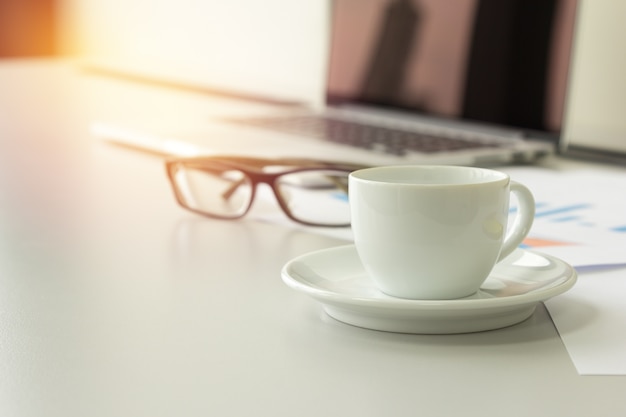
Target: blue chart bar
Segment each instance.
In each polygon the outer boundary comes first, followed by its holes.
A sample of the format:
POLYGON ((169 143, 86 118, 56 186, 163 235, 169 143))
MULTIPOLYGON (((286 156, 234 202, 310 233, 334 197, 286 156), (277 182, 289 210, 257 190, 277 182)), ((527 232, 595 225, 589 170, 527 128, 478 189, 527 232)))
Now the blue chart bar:
MULTIPOLYGON (((601 219, 597 218, 597 214, 592 210, 585 213, 586 210, 594 209, 594 205, 590 203, 582 203, 553 207, 544 202, 536 202, 536 208, 535 219, 543 218, 547 221, 553 223, 574 223, 578 226, 597 228, 599 227, 606 231, 617 233, 626 234, 626 224, 611 226, 607 225, 599 226, 598 220, 602 223, 601 219)), ((517 207, 513 206, 508 210, 512 213, 517 212, 517 207)))
POLYGON ((573 221, 580 220, 580 217, 578 216, 565 216, 567 217, 562 217, 554 219, 551 221, 558 222, 569 222, 573 221))
MULTIPOLYGON (((584 203, 582 204, 573 205, 567 206, 559 207, 551 209, 547 209, 542 211, 537 211, 535 215, 536 218, 540 217, 544 217, 570 213, 578 210, 587 209, 593 207, 589 204, 584 203)), ((573 220, 578 218, 577 217, 572 216, 568 217, 573 220)))
MULTIPOLYGON (((585 213, 585 211, 595 207, 589 203, 583 203, 567 205, 556 207, 551 207, 547 204, 543 203, 537 203, 536 208, 535 218, 544 218, 548 221, 554 223, 575 223, 580 226, 591 227, 598 227, 593 211, 585 213)), ((604 230, 616 233, 622 233, 626 234, 626 224, 612 226, 601 226, 604 230)))

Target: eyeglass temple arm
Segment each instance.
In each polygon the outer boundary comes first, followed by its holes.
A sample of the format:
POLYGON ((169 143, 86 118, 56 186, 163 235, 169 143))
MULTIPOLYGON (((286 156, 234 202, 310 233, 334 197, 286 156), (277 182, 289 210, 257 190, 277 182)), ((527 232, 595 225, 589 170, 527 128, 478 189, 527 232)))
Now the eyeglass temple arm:
MULTIPOLYGON (((241 179, 231 184, 231 186, 226 189, 221 195, 224 200, 228 200, 234 193, 245 181, 244 179, 241 179)), ((348 190, 347 184, 339 180, 337 176, 328 175, 324 176, 337 187, 343 191, 347 194, 348 190)), ((302 186, 304 188, 316 188, 312 187, 302 186)))
POLYGON ((233 183, 221 194, 223 199, 225 200, 229 200, 230 198, 234 193, 245 181, 245 179, 241 179, 233 183))

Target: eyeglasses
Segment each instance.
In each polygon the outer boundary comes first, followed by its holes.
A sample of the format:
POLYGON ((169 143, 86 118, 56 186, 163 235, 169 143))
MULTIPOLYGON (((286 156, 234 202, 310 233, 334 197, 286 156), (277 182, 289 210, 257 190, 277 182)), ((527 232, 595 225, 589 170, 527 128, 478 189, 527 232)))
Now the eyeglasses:
POLYGON ((280 207, 289 218, 299 223, 312 226, 338 227, 350 225, 350 215, 348 201, 348 174, 361 166, 304 159, 266 159, 242 157, 200 157, 173 159, 166 161, 166 168, 176 199, 181 206, 189 210, 209 217, 223 219, 237 219, 243 217, 252 206, 258 185, 262 183, 270 186, 280 207))

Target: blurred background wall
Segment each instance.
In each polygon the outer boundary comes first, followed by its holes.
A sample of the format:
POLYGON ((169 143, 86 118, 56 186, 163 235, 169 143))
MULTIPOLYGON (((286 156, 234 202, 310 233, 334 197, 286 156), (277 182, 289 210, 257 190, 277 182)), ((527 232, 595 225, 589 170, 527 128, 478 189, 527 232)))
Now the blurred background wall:
POLYGON ((234 92, 243 91, 248 95, 271 96, 279 100, 321 102, 326 73, 327 19, 329 0, 42 0, 0 0, 0 57, 55 55, 78 57, 84 65, 113 71, 234 92))
POLYGON ((56 0, 0 0, 0 57, 41 56, 53 55, 57 53, 57 26, 56 13, 57 9, 56 0))

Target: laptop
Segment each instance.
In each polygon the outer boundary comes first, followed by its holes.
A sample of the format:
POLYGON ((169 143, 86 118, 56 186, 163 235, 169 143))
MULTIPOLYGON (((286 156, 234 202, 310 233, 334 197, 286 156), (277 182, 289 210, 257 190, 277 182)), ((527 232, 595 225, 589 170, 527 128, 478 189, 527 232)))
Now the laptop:
POLYGON ((557 151, 561 137, 577 5, 574 0, 532 2, 507 0, 462 0, 441 2, 437 0, 331 0, 327 32, 318 34, 328 41, 323 105, 290 105, 271 103, 243 103, 240 109, 229 101, 224 111, 211 112, 202 123, 170 128, 166 131, 154 126, 137 126, 101 119, 93 125, 93 133, 103 139, 163 155, 184 156, 236 154, 241 155, 305 157, 354 163, 362 165, 422 164, 495 165, 532 162, 557 151))

